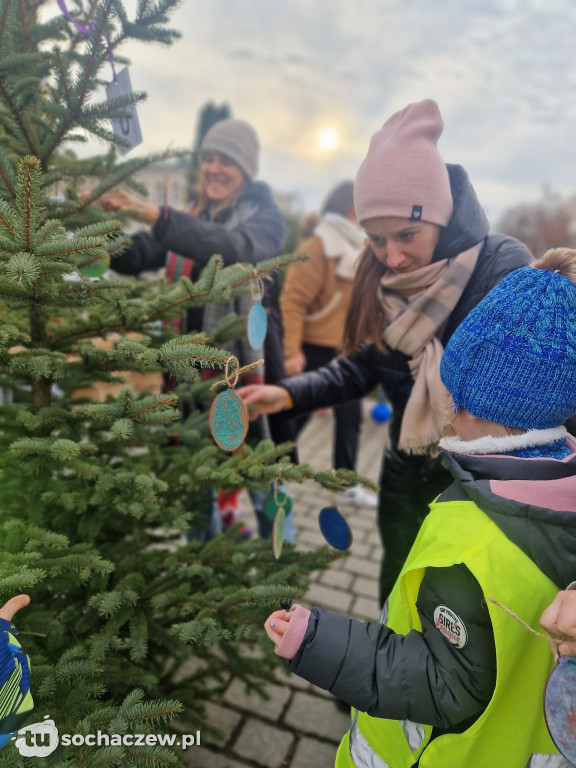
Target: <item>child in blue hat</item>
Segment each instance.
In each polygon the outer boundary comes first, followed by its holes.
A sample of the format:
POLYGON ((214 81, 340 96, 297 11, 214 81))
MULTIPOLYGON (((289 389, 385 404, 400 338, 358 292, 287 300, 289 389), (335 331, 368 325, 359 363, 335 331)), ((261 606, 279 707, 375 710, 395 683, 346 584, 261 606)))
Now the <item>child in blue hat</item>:
POLYGON ((273 612, 264 626, 278 654, 290 660, 289 669, 353 706, 353 720, 336 756, 336 768, 434 768, 438 767, 567 768, 571 764, 558 752, 547 731, 542 708, 542 692, 554 661, 545 643, 512 618, 504 606, 535 628, 543 611, 573 579, 576 568, 576 442, 563 425, 576 411, 576 250, 554 249, 530 266, 512 272, 478 304, 455 331, 444 352, 439 373, 454 405, 447 435, 439 442, 440 457, 454 481, 433 503, 387 603, 381 623, 364 623, 315 607, 273 612))

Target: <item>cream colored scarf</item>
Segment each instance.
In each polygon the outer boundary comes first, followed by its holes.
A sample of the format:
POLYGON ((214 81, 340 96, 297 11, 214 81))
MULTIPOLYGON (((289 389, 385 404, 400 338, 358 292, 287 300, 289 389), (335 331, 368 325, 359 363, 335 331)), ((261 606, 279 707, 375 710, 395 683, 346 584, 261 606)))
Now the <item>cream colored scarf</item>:
POLYGON ((483 244, 479 243, 451 259, 440 261, 404 274, 387 273, 381 278, 380 295, 386 326, 382 336, 387 346, 410 357, 409 366, 415 381, 402 418, 399 442, 399 449, 418 454, 435 453, 449 412, 451 397, 441 381, 439 370, 443 347, 438 339, 473 273, 483 244))

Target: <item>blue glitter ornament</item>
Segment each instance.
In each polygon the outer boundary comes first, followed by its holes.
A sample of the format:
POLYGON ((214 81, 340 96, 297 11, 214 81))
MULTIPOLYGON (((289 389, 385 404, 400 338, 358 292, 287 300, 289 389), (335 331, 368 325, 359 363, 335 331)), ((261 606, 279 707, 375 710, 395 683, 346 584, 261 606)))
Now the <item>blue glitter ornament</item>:
POLYGON ((233 451, 243 443, 248 429, 248 414, 246 406, 237 393, 232 388, 218 394, 212 403, 209 418, 210 427, 213 438, 219 447, 226 451, 233 451))
POLYGON ((571 763, 576 765, 576 656, 562 656, 547 681, 544 697, 544 710, 546 722, 551 738, 562 755, 568 759, 571 763))

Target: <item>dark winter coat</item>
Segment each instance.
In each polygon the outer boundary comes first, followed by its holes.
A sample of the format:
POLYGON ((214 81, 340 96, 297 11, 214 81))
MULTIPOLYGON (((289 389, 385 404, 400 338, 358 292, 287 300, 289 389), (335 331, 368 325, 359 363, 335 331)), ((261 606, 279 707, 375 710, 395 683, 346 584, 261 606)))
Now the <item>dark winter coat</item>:
MULTIPOLYGON (((137 275, 145 271, 158 270, 166 266, 168 253, 173 252, 195 261, 191 280, 198 280, 199 273, 214 254, 221 254, 226 265, 237 263, 257 264, 280 254, 286 239, 286 220, 274 201, 269 187, 262 181, 249 182, 235 201, 211 218, 208 206, 197 216, 168 207, 166 216, 162 213, 152 230, 135 233, 128 249, 113 259, 111 267, 120 274, 137 275), (235 207, 245 203, 255 204, 256 212, 232 229, 225 226, 233 215, 235 207)), ((285 375, 282 324, 279 302, 279 282, 275 274, 264 281, 264 295, 262 302, 267 311, 268 327, 264 345, 265 377, 266 383, 275 383, 285 375)), ((268 418, 273 440, 278 443, 292 440, 294 433, 292 420, 287 414, 276 414, 268 418)), ((201 331, 203 325, 203 308, 193 308, 187 312, 187 328, 201 331)))
MULTIPOLYGON (((464 565, 445 568, 426 568, 416 603, 423 632, 413 630, 406 636, 396 634, 383 624, 365 624, 342 615, 314 608, 300 649, 290 663, 291 671, 332 693, 349 704, 373 716, 426 723, 434 726, 433 737, 445 732, 465 730, 487 706, 495 686, 495 647, 489 613, 479 584, 464 565), (451 644, 434 624, 434 609, 440 605, 447 606, 460 617, 467 628, 468 641, 464 649, 451 644)), ((478 505, 512 542, 521 549, 560 590, 573 581, 576 567, 576 454, 567 460, 460 455, 442 452, 442 460, 455 480, 437 502, 468 500, 478 505), (530 482, 515 498, 537 499, 534 504, 500 496, 493 480, 530 482), (554 511, 535 504, 546 504, 546 481, 565 478, 563 494, 554 511), (535 486, 541 486, 539 499, 534 496, 535 486)), ((455 506, 446 506, 446 514, 455 514, 455 506)))
MULTIPOLYGON (((451 482, 448 473, 437 463, 424 456, 408 454, 398 449, 401 420, 414 382, 408 366, 408 356, 393 349, 387 354, 380 352, 375 345, 364 344, 354 357, 336 359, 320 369, 284 380, 279 383, 289 391, 296 411, 303 412, 333 405, 365 396, 379 386, 383 388, 392 409, 389 433, 380 480, 378 523, 385 554, 382 566, 380 590, 382 602, 389 593, 428 509, 428 503, 451 482)), ((526 246, 512 237, 489 234, 489 225, 466 173, 460 165, 448 165, 454 208, 449 223, 442 231, 434 256, 434 261, 451 258, 481 241, 483 245, 473 274, 439 339, 445 347, 458 325, 483 297, 509 273, 530 263, 533 256, 526 246)))
MULTIPOLYGON (((489 225, 465 171, 461 166, 448 165, 454 203, 454 210, 447 227, 443 229, 434 257, 434 261, 453 257, 483 240, 484 244, 474 271, 440 338, 444 347, 460 323, 485 295, 509 273, 530 263, 534 257, 525 245, 512 237, 488 234, 489 225)), ((339 403, 366 395, 380 385, 384 388, 393 412, 390 428, 391 445, 397 445, 403 413, 413 385, 413 378, 408 367, 408 356, 392 349, 388 354, 379 352, 375 346, 364 344, 353 358, 341 358, 318 370, 284 380, 282 384, 290 393, 296 410, 305 411, 339 403)))
MULTIPOLYGON (((171 251, 194 260, 192 279, 196 280, 200 272, 214 254, 221 254, 226 265, 237 263, 257 264, 261 261, 275 257, 283 250, 286 234, 286 223, 284 217, 273 199, 269 188, 264 182, 250 182, 234 202, 211 218, 208 206, 197 216, 168 207, 166 216, 162 214, 152 229, 135 233, 131 238, 132 242, 129 248, 113 259, 112 268, 121 274, 137 275, 145 271, 158 270, 166 266, 167 254, 171 251), (253 203, 257 206, 255 214, 232 229, 224 226, 233 214, 234 207, 246 202, 253 203)), ((269 310, 269 323, 281 329, 278 300, 279 294, 277 280, 266 281, 264 304, 269 310)), ((189 328, 199 330, 202 326, 202 311, 199 307, 189 313, 189 328)), ((271 366, 273 381, 279 379, 273 361, 269 363, 267 355, 267 367, 271 366)))

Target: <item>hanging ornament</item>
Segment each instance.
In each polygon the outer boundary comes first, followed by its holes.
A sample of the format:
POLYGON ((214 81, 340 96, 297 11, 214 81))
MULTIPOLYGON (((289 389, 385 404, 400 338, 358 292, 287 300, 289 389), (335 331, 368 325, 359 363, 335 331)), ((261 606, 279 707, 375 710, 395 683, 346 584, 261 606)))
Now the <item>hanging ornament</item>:
POLYGON ((545 689, 544 700, 544 710, 546 723, 551 737, 558 750, 567 760, 576 765, 576 656, 561 656, 557 665, 549 676, 545 689))
MULTIPOLYGON (((330 546, 338 550, 348 550, 351 546, 353 537, 352 532, 346 520, 337 508, 335 494, 331 493, 331 505, 321 509, 319 514, 318 521, 320 530, 323 536, 330 546)), ((335 470, 332 470, 333 475, 335 470)))
POLYGON ((79 263, 78 268, 79 272, 85 277, 92 278, 98 278, 103 276, 108 271, 110 264, 110 258, 106 253, 106 255, 95 257, 90 257, 79 263))
POLYGON ((347 522, 335 505, 322 508, 319 514, 319 526, 322 534, 330 546, 338 550, 348 550, 351 546, 353 537, 352 532, 347 522))
POLYGON ((211 406, 209 417, 210 428, 213 438, 218 446, 225 451, 235 451, 244 441, 248 427, 248 414, 245 404, 234 390, 239 374, 238 361, 234 358, 228 358, 225 373, 225 380, 228 385, 228 389, 216 396, 211 406), (228 375, 228 369, 231 360, 235 361, 236 365, 232 381, 228 375))
POLYGON ((293 498, 286 492, 281 490, 277 491, 275 487, 273 494, 268 495, 264 504, 264 512, 267 519, 272 522, 275 518, 279 508, 283 507, 287 516, 291 512, 293 505, 293 498))
POLYGON ((371 416, 374 422, 379 423, 386 423, 390 420, 391 414, 391 408, 382 389, 380 390, 379 401, 371 408, 371 416))
POLYGON ((286 517, 291 511, 293 503, 291 496, 285 490, 281 490, 277 481, 273 481, 273 491, 266 501, 264 507, 264 511, 266 516, 269 520, 273 519, 272 536, 272 545, 274 557, 279 560, 282 549, 284 540, 286 517))
POLYGON ((274 558, 279 559, 281 554, 284 540, 285 525, 286 519, 286 515, 283 507, 280 507, 277 512, 274 520, 272 532, 272 541, 274 558))
POLYGON ((263 346, 267 331, 267 314, 261 302, 264 292, 262 280, 258 279, 255 284, 252 282, 252 297, 255 302, 249 313, 247 323, 247 334, 250 347, 254 350, 258 350, 263 346))

